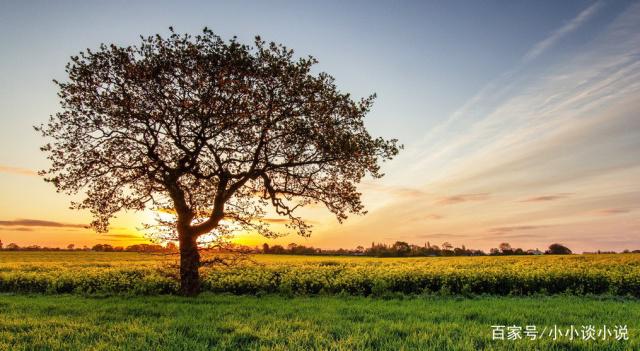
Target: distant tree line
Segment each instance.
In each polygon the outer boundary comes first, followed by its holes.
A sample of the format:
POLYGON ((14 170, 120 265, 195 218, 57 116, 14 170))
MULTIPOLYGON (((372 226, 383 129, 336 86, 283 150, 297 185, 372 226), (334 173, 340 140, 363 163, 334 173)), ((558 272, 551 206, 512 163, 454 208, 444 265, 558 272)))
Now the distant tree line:
POLYGON ((76 247, 74 244, 70 244, 65 248, 40 246, 38 245, 20 246, 14 243, 10 243, 5 246, 3 244, 0 240, 0 250, 9 251, 85 251, 108 252, 143 252, 147 253, 158 252, 177 252, 178 248, 177 245, 171 242, 164 246, 156 244, 137 244, 126 246, 113 246, 109 244, 97 244, 91 247, 85 246, 81 248, 76 247))
POLYGON ((524 250, 520 248, 512 248, 509 243, 501 243, 498 248, 492 248, 488 254, 481 250, 469 249, 463 245, 460 247, 455 247, 448 242, 444 242, 441 246, 433 245, 428 242, 421 246, 401 241, 397 241, 391 245, 380 243, 372 243, 370 247, 366 248, 359 246, 355 249, 348 249, 328 250, 305 246, 292 243, 284 247, 280 245, 269 246, 266 242, 260 250, 256 249, 256 253, 271 254, 304 255, 347 255, 381 257, 418 257, 441 256, 471 256, 502 255, 529 255, 552 254, 571 254, 572 250, 561 244, 555 243, 549 246, 547 250, 543 252, 537 249, 524 250))
MULTIPOLYGON (((533 249, 512 248, 510 244, 505 242, 500 244, 497 248, 491 248, 488 254, 482 250, 468 249, 463 245, 460 247, 456 247, 445 241, 441 246, 433 245, 428 242, 421 246, 407 243, 402 241, 397 241, 393 244, 389 245, 381 243, 372 243, 370 247, 366 248, 359 246, 354 249, 321 249, 292 243, 284 247, 280 245, 269 246, 266 242, 261 248, 255 248, 251 251, 255 253, 270 254, 301 255, 344 255, 361 256, 384 257, 413 257, 446 256, 482 256, 521 255, 564 254, 572 254, 572 250, 564 245, 557 243, 553 243, 544 251, 533 249)), ((594 252, 583 252, 586 254, 594 254, 617 253, 614 251, 598 251, 594 252)), ((640 250, 625 250, 621 253, 640 253, 640 250)))
MULTIPOLYGON (((260 254, 305 255, 322 255, 388 257, 425 257, 448 256, 488 256, 525 255, 560 254, 572 254, 572 250, 564 245, 557 243, 553 243, 546 250, 513 248, 509 243, 503 242, 496 248, 491 248, 488 253, 481 250, 469 249, 464 246, 456 247, 445 241, 441 246, 435 245, 428 242, 421 246, 412 244, 402 241, 397 241, 390 245, 373 242, 369 248, 358 246, 354 249, 321 249, 292 243, 286 246, 278 245, 269 246, 266 242, 260 247, 252 247, 240 245, 231 245, 224 248, 211 249, 210 252, 224 252, 229 251, 260 254)), ((109 244, 97 244, 91 247, 85 246, 79 249, 73 244, 69 244, 65 249, 57 247, 45 247, 37 245, 30 245, 21 247, 14 243, 4 246, 0 239, 0 250, 11 251, 84 251, 107 252, 178 253, 178 248, 175 243, 169 242, 164 246, 157 244, 137 244, 126 246, 113 246, 109 244)), ((582 252, 586 254, 615 254, 615 251, 603 251, 599 250, 592 252, 582 252)), ((625 250, 620 253, 640 253, 640 250, 625 250)))

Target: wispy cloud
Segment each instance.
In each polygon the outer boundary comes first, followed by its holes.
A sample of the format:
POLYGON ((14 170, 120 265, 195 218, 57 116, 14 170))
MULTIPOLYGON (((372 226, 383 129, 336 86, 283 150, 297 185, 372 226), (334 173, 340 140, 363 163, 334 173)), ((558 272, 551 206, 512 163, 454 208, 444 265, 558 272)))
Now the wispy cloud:
POLYGON ((64 223, 52 221, 45 220, 29 219, 18 219, 14 220, 10 220, 0 221, 0 226, 9 226, 32 227, 49 227, 72 228, 88 228, 88 226, 83 224, 78 224, 64 223))
POLYGON ((17 231, 28 232, 33 231, 33 228, 23 227, 0 227, 0 230, 12 231, 17 231))
POLYGON ((0 165, 0 173, 4 173, 21 175, 32 176, 38 176, 37 172, 33 171, 34 170, 24 168, 8 166, 6 165, 0 165))
POLYGON ((531 197, 519 201, 522 202, 541 202, 552 201, 556 200, 565 199, 571 196, 573 194, 567 193, 559 193, 561 194, 548 195, 531 197))
POLYGON ((524 55, 523 60, 525 61, 529 61, 539 56, 567 35, 575 31, 595 15, 602 6, 602 3, 596 2, 582 11, 575 17, 550 35, 536 44, 524 55))
POLYGON ((523 225, 519 226, 512 226, 498 227, 492 228, 488 231, 490 232, 495 233, 501 233, 516 232, 533 230, 547 227, 549 226, 535 225, 523 225))
POLYGON ((440 205, 448 205, 461 203, 465 202, 476 201, 480 201, 485 200, 489 198, 489 193, 473 193, 469 194, 461 194, 450 196, 444 197, 435 202, 440 205))
POLYGON ((603 209, 595 211, 594 210, 594 214, 598 215, 602 215, 604 216, 620 214, 629 213, 631 209, 619 208, 611 208, 607 209, 603 209))

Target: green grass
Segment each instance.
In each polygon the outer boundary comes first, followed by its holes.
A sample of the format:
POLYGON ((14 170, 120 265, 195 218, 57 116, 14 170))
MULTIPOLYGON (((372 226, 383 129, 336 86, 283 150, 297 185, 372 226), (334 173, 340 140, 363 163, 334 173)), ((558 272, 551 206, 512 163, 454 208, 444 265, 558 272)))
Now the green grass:
POLYGON ((634 299, 561 296, 456 298, 431 296, 389 300, 349 296, 302 297, 288 298, 279 295, 241 296, 206 294, 194 299, 172 296, 95 298, 66 295, 5 295, 0 295, 0 350, 236 350, 251 349, 274 350, 481 350, 640 350, 640 301, 634 299), (629 341, 586 341, 563 338, 555 342, 549 337, 538 340, 491 341, 491 324, 547 327, 560 326, 564 328, 591 324, 612 326, 625 323, 629 330, 629 341))

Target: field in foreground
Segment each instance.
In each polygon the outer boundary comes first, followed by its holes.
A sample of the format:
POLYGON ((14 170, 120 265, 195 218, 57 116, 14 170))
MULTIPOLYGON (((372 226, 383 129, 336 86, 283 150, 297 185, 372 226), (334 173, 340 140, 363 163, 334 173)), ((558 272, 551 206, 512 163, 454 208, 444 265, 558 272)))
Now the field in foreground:
MULTIPOLYGON (((426 295, 476 295, 480 294, 503 295, 553 294, 635 296, 640 298, 640 254, 608 255, 452 257, 397 258, 256 255, 251 262, 229 268, 225 267, 202 269, 204 291, 244 294, 280 293, 286 295, 327 295, 342 294, 363 296, 426 295)), ((162 255, 127 253, 75 252, 13 252, 1 251, 0 256, 0 292, 107 294, 163 294, 176 292, 178 286, 175 278, 176 268, 167 265, 176 258, 162 255)))
POLYGON ((359 297, 302 297, 288 298, 278 295, 267 295, 262 297, 206 294, 194 299, 173 296, 96 298, 71 295, 48 296, 44 295, 4 295, 0 296, 0 350, 231 350, 252 349, 275 350, 364 350, 581 350, 640 350, 640 302, 634 299, 563 296, 547 297, 487 297, 468 299, 449 297, 426 297, 390 300, 359 297), (629 340, 616 340, 614 335, 585 341, 580 337, 558 336, 556 341, 548 334, 556 325, 560 330, 592 324, 597 330, 627 324, 629 340), (540 335, 544 327, 545 333, 535 341, 526 338, 515 340, 492 340, 492 325, 518 326, 535 325, 540 335))

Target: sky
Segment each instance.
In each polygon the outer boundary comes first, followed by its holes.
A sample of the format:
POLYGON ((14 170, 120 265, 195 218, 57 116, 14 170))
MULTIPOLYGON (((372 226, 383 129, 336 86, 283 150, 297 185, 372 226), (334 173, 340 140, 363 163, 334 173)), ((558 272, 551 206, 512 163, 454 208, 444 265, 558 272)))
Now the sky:
POLYGON ((239 236, 239 242, 247 244, 295 242, 325 248, 368 246, 372 242, 448 243, 486 250, 506 241, 515 247, 542 249, 557 241, 576 251, 640 249, 640 2, 626 1, 483 1, 383 2, 367 1, 181 2, 108 1, 2 1, 0 7, 0 239, 5 244, 62 246, 107 243, 118 246, 147 242, 137 229, 154 218, 150 212, 120 214, 108 234, 97 234, 83 227, 91 220, 89 214, 68 209, 71 197, 61 194, 34 173, 48 164, 38 147, 45 142, 31 128, 60 110, 53 79, 65 80, 64 67, 70 56, 104 42, 122 45, 137 44, 140 35, 167 34, 170 25, 180 32, 198 33, 205 25, 224 38, 235 36, 248 43, 256 34, 294 49, 298 55, 314 55, 319 61, 317 70, 333 74, 340 89, 360 98, 375 92, 379 96, 365 122, 372 135, 399 139, 405 148, 397 158, 384 164, 384 179, 365 179, 360 186, 368 213, 338 224, 327 211, 312 210, 306 213, 315 228, 310 238, 291 236, 269 240, 249 233, 239 236))

